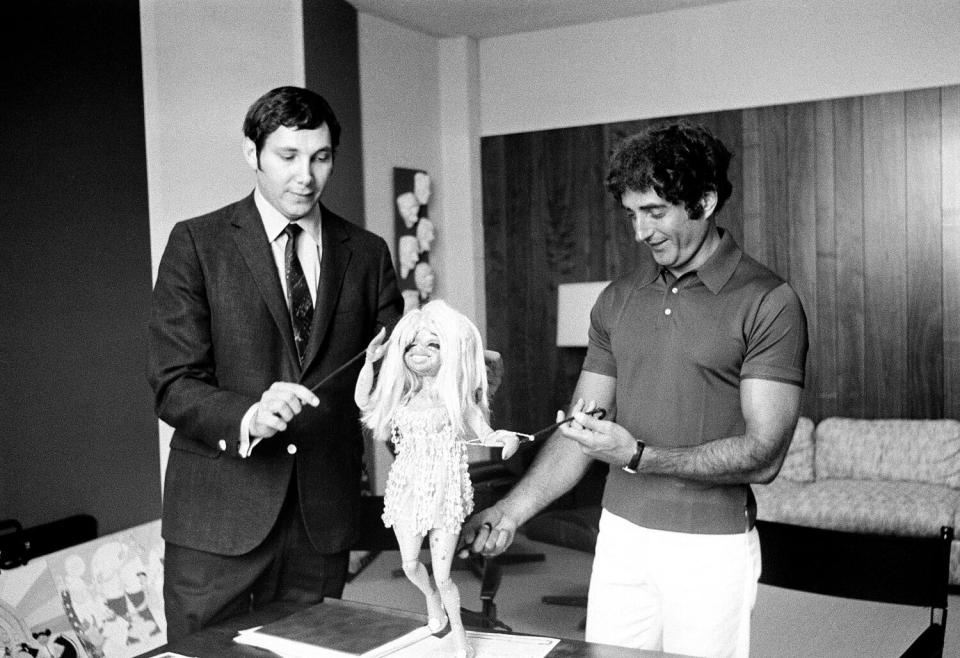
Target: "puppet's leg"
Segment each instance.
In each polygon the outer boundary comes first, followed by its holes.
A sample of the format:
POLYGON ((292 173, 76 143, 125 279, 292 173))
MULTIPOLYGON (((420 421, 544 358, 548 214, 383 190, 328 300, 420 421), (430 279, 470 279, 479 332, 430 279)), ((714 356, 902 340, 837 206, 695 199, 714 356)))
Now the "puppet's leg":
POLYGON ((449 618, 452 636, 456 649, 456 657, 468 657, 474 655, 474 649, 468 645, 465 631, 461 618, 459 589, 450 577, 452 563, 459 535, 435 529, 429 533, 433 574, 445 609, 449 618))
POLYGON ((428 625, 431 631, 435 633, 443 629, 447 622, 440 596, 431 583, 429 574, 426 568, 419 559, 420 548, 424 537, 414 532, 404 531, 399 525, 395 525, 394 529, 400 549, 403 569, 406 577, 425 595, 428 615, 428 625))

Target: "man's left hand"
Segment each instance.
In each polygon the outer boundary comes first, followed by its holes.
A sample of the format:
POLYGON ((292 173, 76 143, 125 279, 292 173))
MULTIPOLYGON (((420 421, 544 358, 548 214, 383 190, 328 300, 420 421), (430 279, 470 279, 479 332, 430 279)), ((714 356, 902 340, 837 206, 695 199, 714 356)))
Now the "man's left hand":
MULTIPOLYGON (((574 406, 571 412, 574 417, 573 421, 562 424, 559 429, 561 435, 578 443, 583 453, 593 458, 617 466, 622 466, 630 461, 636 450, 636 440, 627 430, 613 421, 601 420, 586 414, 584 402, 580 400, 574 406)), ((564 419, 563 411, 558 411, 557 422, 564 419)))

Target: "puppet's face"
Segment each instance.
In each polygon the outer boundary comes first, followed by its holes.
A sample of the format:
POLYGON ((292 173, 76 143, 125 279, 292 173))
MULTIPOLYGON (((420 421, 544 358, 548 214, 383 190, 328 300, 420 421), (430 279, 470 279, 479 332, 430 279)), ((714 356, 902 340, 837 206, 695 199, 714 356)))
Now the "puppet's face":
POLYGON ((405 348, 404 355, 404 362, 411 371, 422 377, 435 377, 439 371, 441 363, 440 356, 440 343, 436 334, 427 329, 420 329, 415 336, 414 341, 405 348))

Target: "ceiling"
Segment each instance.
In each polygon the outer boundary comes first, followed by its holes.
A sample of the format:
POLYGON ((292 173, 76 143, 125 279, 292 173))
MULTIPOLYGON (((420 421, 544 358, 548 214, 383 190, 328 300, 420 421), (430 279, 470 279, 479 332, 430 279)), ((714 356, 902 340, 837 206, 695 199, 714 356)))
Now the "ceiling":
POLYGON ((373 15, 414 30, 439 37, 471 36, 478 39, 586 23, 622 18, 731 1, 727 0, 348 0, 360 12, 373 15))

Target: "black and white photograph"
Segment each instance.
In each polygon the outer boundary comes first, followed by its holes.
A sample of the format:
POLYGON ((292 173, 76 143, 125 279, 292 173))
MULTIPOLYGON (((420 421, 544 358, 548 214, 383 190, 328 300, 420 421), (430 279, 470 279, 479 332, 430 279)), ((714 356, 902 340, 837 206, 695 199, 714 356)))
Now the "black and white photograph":
POLYGON ((877 658, 960 656, 960 1, 946 0, 36 0, 3 5, 0 213, 0 655, 5 658, 211 658, 289 656, 877 658))

